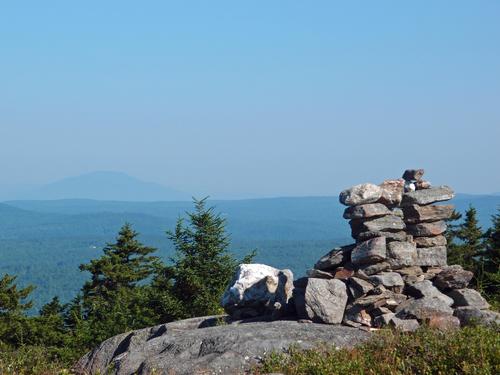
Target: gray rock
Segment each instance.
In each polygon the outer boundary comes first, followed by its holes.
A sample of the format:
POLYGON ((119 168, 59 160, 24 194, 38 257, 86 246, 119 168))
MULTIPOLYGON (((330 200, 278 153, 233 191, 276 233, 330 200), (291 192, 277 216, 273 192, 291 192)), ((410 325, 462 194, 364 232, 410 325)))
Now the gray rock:
POLYGON ((443 221, 435 221, 437 222, 422 223, 410 225, 407 226, 407 232, 412 235, 416 237, 438 236, 446 231, 447 227, 446 223, 443 221))
POLYGON ((395 314, 391 312, 384 314, 375 317, 373 321, 373 325, 378 328, 381 328, 388 325, 393 317, 395 317, 395 314))
POLYGON ((429 318, 433 316, 446 315, 453 315, 453 309, 449 305, 438 298, 421 298, 419 299, 410 299, 400 304, 396 309, 396 313, 397 317, 402 318, 415 318, 419 320, 424 320, 429 318))
POLYGON ((417 247, 429 247, 442 246, 446 246, 447 242, 446 237, 442 235, 437 235, 439 236, 425 237, 415 237, 413 240, 415 243, 417 247))
POLYGON ((393 241, 387 244, 387 255, 388 261, 393 269, 416 264, 417 256, 417 252, 416 247, 414 243, 408 242, 393 241))
POLYGON ((450 187, 446 186, 440 186, 438 187, 432 187, 428 189, 417 190, 408 192, 403 195, 402 204, 404 206, 415 205, 425 205, 441 201, 446 201, 452 199, 454 196, 454 192, 450 187))
POLYGON ((367 276, 367 280, 369 276, 376 274, 380 272, 385 271, 390 269, 390 264, 387 262, 379 262, 381 263, 377 263, 369 265, 360 265, 358 271, 359 274, 363 274, 367 276))
POLYGON ((334 274, 330 272, 320 270, 316 269, 310 269, 306 271, 306 274, 308 278, 315 278, 332 279, 334 278, 334 274))
POLYGON ((369 338, 370 334, 357 329, 338 325, 306 324, 293 321, 255 322, 234 322, 229 324, 217 325, 224 321, 224 317, 204 317, 175 322, 126 333, 110 338, 80 359, 75 367, 76 373, 80 375, 100 374, 127 375, 133 374, 144 375, 153 373, 182 375, 207 373, 228 374, 246 373, 271 351, 283 352, 293 345, 305 349, 314 348, 319 342, 341 348, 353 346, 369 338))
POLYGON ((348 325, 351 323, 359 324, 370 327, 371 325, 372 319, 370 315, 367 310, 358 305, 353 306, 348 306, 345 311, 343 322, 348 325))
POLYGON ((415 183, 416 190, 428 189, 431 188, 431 183, 429 181, 421 180, 416 182, 415 183))
POLYGON ((417 320, 413 319, 401 319, 395 316, 394 315, 389 322, 389 324, 397 330, 404 332, 412 332, 416 330, 420 327, 420 325, 417 320))
POLYGON ((454 302, 453 299, 442 293, 428 280, 418 282, 406 285, 406 292, 407 294, 416 298, 436 298, 440 300, 448 306, 452 306, 454 302))
POLYGON ((460 321, 461 326, 465 326, 470 324, 493 325, 500 325, 500 313, 488 310, 484 310, 474 307, 466 306, 468 307, 459 307, 454 310, 454 314, 460 321))
POLYGON ((400 204, 402 200, 402 198, 404 191, 404 186, 405 182, 401 179, 397 179, 395 180, 387 180, 383 182, 383 183, 379 185, 382 189, 382 195, 380 199, 380 202, 386 205, 391 206, 396 206, 400 204))
POLYGON ((358 245, 352 250, 351 257, 351 262, 355 265, 376 263, 386 259, 386 237, 377 237, 370 240, 364 242, 358 245))
POLYGON ((379 274, 374 275, 369 278, 371 282, 375 285, 382 285, 386 287, 391 287, 404 286, 404 282, 400 274, 395 272, 382 272, 379 274))
POLYGON ((377 202, 380 198, 382 194, 382 188, 376 185, 369 183, 357 185, 345 190, 340 193, 339 198, 340 203, 345 204, 343 205, 351 206, 377 202))
POLYGON ((345 284, 342 281, 335 279, 328 280, 322 279, 311 278, 307 280, 307 284, 304 289, 296 289, 294 295, 296 310, 299 318, 305 319, 309 319, 315 322, 334 324, 341 323, 348 298, 345 284))
POLYGON ((346 219, 361 219, 366 218, 377 217, 391 214, 391 212, 385 205, 378 203, 373 203, 371 204, 367 204, 348 207, 344 212, 343 217, 346 219))
POLYGON ((360 298, 361 297, 371 291, 374 287, 371 283, 365 280, 355 277, 351 277, 348 281, 348 287, 350 292, 354 299, 360 298))
POLYGON ((365 232, 396 231, 400 231, 406 228, 406 226, 402 219, 398 216, 393 215, 390 215, 368 220, 355 219, 350 221, 351 226, 353 235, 355 237, 360 233, 365 232))
POLYGON ((383 231, 369 231, 367 232, 362 232, 354 236, 357 240, 359 242, 363 242, 370 239, 378 237, 386 237, 387 240, 404 241, 406 241, 408 236, 406 232, 404 231, 391 232, 383 231))
POLYGON ((425 206, 413 205, 403 207, 404 217, 404 221, 407 223, 413 224, 421 222, 429 222, 447 219, 450 218, 454 210, 454 205, 429 205, 425 206))
POLYGON ((437 329, 442 331, 453 330, 460 328, 460 321, 457 317, 453 316, 445 315, 435 315, 425 320, 425 324, 430 328, 437 329))
POLYGON ((350 261, 350 255, 352 251, 356 245, 354 243, 353 245, 349 245, 335 248, 325 255, 315 264, 314 268, 320 270, 329 270, 333 269, 350 261))
POLYGON ((438 274, 436 276, 433 280, 435 286, 442 290, 455 289, 462 289, 467 287, 469 283, 473 276, 472 272, 464 270, 460 265, 451 265, 453 266, 444 267, 442 271, 438 274))
POLYGON ((425 172, 424 169, 407 169, 403 174, 402 178, 407 181, 420 181, 423 176, 425 172))
POLYGON ((452 298, 454 302, 454 307, 460 307, 467 306, 474 307, 480 309, 488 309, 490 306, 486 300, 482 297, 480 293, 475 290, 471 289, 460 289, 456 290, 451 290, 447 295, 452 298))
POLYGON ((417 266, 409 266, 411 267, 406 267, 398 269, 397 272, 403 276, 418 276, 423 275, 424 272, 423 271, 421 267, 417 266))
POLYGON ((293 273, 289 270, 281 270, 262 264, 240 264, 237 269, 232 281, 226 290, 221 300, 221 305, 228 314, 237 319, 262 315, 272 315, 276 317, 285 314, 288 308, 288 302, 293 293, 293 273))
POLYGON ((424 248, 417 248, 417 258, 416 265, 421 266, 446 266, 447 260, 446 246, 436 246, 438 247, 424 248))

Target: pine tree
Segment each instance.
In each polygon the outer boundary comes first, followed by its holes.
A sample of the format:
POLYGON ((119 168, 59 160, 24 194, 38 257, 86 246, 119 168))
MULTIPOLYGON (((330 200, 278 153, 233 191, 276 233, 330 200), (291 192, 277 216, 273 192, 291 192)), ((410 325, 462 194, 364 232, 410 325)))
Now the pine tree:
MULTIPOLYGON (((228 251, 230 242, 225 230, 226 220, 214 212, 214 207, 206 208, 206 198, 201 200, 194 200, 195 209, 193 213, 188 213, 188 222, 187 226, 182 218, 178 220, 174 231, 167 231, 168 238, 173 242, 177 254, 171 260, 172 264, 159 269, 154 284, 156 294, 158 313, 162 321, 221 313, 219 301, 239 262, 228 251)), ((250 262, 254 255, 253 253, 243 259, 243 262, 250 262)))
POLYGON ((488 229, 484 236, 485 238, 485 249, 483 254, 484 264, 484 291, 497 306, 500 306, 500 208, 498 208, 498 214, 492 216, 492 227, 488 229))

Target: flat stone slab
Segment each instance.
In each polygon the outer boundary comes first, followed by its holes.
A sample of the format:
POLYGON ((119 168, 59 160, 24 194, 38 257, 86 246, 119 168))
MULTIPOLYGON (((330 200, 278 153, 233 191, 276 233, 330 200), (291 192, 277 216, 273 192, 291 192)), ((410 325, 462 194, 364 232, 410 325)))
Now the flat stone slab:
POLYGON ((353 249, 351 253, 351 262, 356 265, 376 263, 386 259, 386 237, 377 237, 370 240, 364 242, 360 244, 353 249))
POLYGON ((405 222, 413 224, 421 222, 436 221, 450 218, 452 214, 454 209, 454 205, 428 205, 426 206, 412 205, 403 207, 404 217, 405 222))
POLYGON ((374 203, 370 204, 367 204, 355 206, 348 207, 344 212, 343 217, 346 219, 355 219, 375 217, 387 215, 391 215, 391 211, 384 205, 380 203, 374 203))
POLYGON ((454 196, 454 191, 450 187, 446 186, 440 186, 438 187, 433 187, 426 189, 412 191, 408 192, 403 195, 402 204, 403 206, 412 205, 425 205, 441 201, 446 201, 452 199, 454 196))
POLYGON ((413 240, 417 247, 429 247, 442 246, 446 246, 447 242, 446 237, 442 235, 437 235, 439 236, 425 237, 414 237, 413 240))
POLYGON ((272 351, 281 352, 294 345, 304 349, 312 348, 318 344, 334 345, 340 348, 353 346, 369 338, 370 334, 356 328, 334 325, 327 325, 292 321, 254 322, 244 321, 216 326, 219 322, 224 322, 224 317, 203 317, 174 322, 118 335, 105 341, 95 349, 81 358, 75 367, 76 373, 80 375, 108 374, 119 375, 139 374, 144 375, 153 373, 182 375, 219 373, 226 374, 243 374, 257 364, 264 356, 272 351))
POLYGON ((417 248, 417 257, 415 265, 420 266, 446 266, 447 262, 447 251, 445 246, 436 246, 438 247, 422 248, 417 248))
POLYGON ((435 222, 423 223, 408 225, 407 228, 408 233, 415 237, 437 236, 440 235, 446 231, 447 227, 446 223, 443 221, 437 221, 435 222))
POLYGON ((354 235, 358 235, 360 233, 365 232, 396 231, 400 231, 406 228, 406 226, 401 217, 394 215, 389 215, 367 220, 354 219, 350 221, 351 228, 354 235))

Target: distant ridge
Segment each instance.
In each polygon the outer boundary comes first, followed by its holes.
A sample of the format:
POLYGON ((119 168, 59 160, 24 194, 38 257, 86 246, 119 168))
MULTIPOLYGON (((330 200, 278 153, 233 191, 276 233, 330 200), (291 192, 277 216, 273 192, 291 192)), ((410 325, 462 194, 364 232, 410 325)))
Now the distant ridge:
POLYGON ((78 176, 65 178, 55 182, 32 190, 21 195, 18 199, 25 200, 47 200, 70 199, 113 200, 120 201, 182 201, 191 199, 190 195, 156 183, 146 182, 121 172, 109 171, 99 171, 85 174, 78 176))

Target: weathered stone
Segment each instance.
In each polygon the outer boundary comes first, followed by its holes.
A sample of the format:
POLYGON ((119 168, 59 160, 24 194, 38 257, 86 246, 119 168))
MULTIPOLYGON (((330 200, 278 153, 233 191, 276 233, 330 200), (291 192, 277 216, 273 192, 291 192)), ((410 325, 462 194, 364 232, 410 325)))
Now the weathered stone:
POLYGON ((225 320, 225 316, 188 319, 124 333, 108 339, 80 359, 75 367, 76 375, 100 374, 119 375, 142 374, 173 374, 180 375, 203 374, 232 374, 253 373, 261 358, 274 351, 283 353, 293 346, 303 349, 311 349, 320 344, 333 345, 340 348, 351 347, 369 338, 370 334, 357 329, 338 325, 305 324, 294 321, 229 322, 221 325, 225 320))
POLYGON ((446 237, 442 235, 437 235, 439 236, 425 237, 415 237, 413 240, 415 243, 417 247, 429 247, 442 246, 446 246, 447 242, 446 237))
POLYGON ((344 321, 348 321, 358 323, 362 325, 369 326, 371 326, 371 323, 372 319, 369 313, 363 308, 358 305, 354 305, 356 306, 348 306, 345 311, 344 320, 344 321))
POLYGON ((404 221, 407 223, 413 224, 421 222, 429 222, 447 219, 451 216, 454 210, 454 205, 429 205, 425 206, 413 205, 403 207, 404 221))
POLYGON ((330 280, 311 278, 307 280, 307 284, 304 289, 295 289, 294 296, 295 304, 297 313, 300 318, 310 319, 315 322, 319 322, 331 324, 341 324, 348 298, 345 284, 341 281, 337 279, 330 280))
POLYGON ((425 205, 441 201, 446 201, 452 199, 454 196, 454 192, 450 187, 446 186, 441 186, 437 187, 430 187, 432 188, 406 192, 403 196, 402 203, 400 203, 404 206, 417 204, 418 205, 425 205))
POLYGON ((417 320, 413 319, 401 319, 396 316, 395 316, 390 320, 389 324, 397 330, 399 330, 403 332, 412 332, 418 329, 420 325, 419 324, 417 320))
POLYGON ((437 222, 420 223, 407 226, 407 232, 412 235, 416 237, 437 236, 445 232, 447 228, 446 222, 442 221, 435 221, 437 222))
POLYGON ((448 306, 452 306, 454 302, 453 299, 442 293, 428 280, 423 281, 414 283, 406 285, 406 292, 407 294, 416 298, 436 298, 440 300, 448 306))
POLYGON ((373 320, 373 326, 379 328, 389 325, 390 322, 393 317, 395 317, 395 314, 391 312, 388 313, 376 316, 373 320))
POLYGON ((457 317, 448 315, 435 315, 423 320, 429 328, 437 329, 443 331, 454 330, 460 328, 460 321, 457 317))
POLYGON ((410 299, 400 304, 396 309, 396 315, 400 318, 414 318, 422 320, 438 315, 453 315, 453 310, 448 304, 437 298, 421 298, 419 299, 410 299))
POLYGON ((380 203, 373 203, 371 204, 367 204, 348 207, 344 212, 343 217, 346 219, 361 219, 366 218, 377 217, 391 214, 391 211, 384 205, 380 203))
POLYGON ((334 272, 334 278, 337 279, 342 280, 346 280, 353 276, 355 272, 353 269, 345 267, 339 267, 341 268, 337 268, 334 272))
POLYGON ((407 181, 420 181, 422 178, 425 172, 424 169, 407 169, 403 174, 402 178, 407 181))
POLYGON ((398 273, 404 276, 418 276, 423 275, 424 272, 423 271, 421 267, 417 266, 410 266, 412 267, 407 267, 401 268, 397 270, 398 273))
POLYGON ((444 267, 440 273, 436 275, 436 277, 432 280, 435 286, 442 290, 455 289, 462 289, 467 287, 469 283, 473 276, 472 272, 465 270, 459 265, 451 265, 453 266, 444 267))
POLYGON ((400 231, 406 228, 406 226, 402 219, 399 216, 390 215, 368 220, 355 219, 350 221, 353 237, 355 237, 360 233, 364 232, 391 231, 400 231))
POLYGON ((376 185, 369 183, 364 183, 352 187, 341 192, 339 196, 339 202, 345 205, 351 206, 377 202, 380 198, 382 194, 382 188, 376 185))
POLYGON ((363 242, 370 239, 378 237, 386 237, 387 240, 403 241, 407 241, 407 236, 406 232, 402 231, 395 232, 379 231, 369 231, 367 232, 362 232, 354 236, 357 240, 359 242, 363 242))
POLYGON ((335 248, 321 258, 314 266, 315 269, 322 270, 329 270, 337 267, 346 263, 350 261, 350 255, 352 251, 356 245, 352 244, 353 245, 349 245, 335 248))
POLYGON ((455 290, 451 290, 447 295, 452 298, 454 302, 454 307, 460 307, 467 306, 474 307, 480 309, 488 309, 490 306, 486 300, 482 297, 480 293, 475 290, 471 289, 459 289, 455 290))
POLYGON ((379 316, 385 314, 391 313, 393 312, 389 309, 385 307, 377 307, 369 311, 372 316, 379 316))
POLYGON ((454 314, 460 321, 461 326, 465 326, 470 324, 493 325, 500 325, 500 313, 488 310, 484 310, 474 307, 469 306, 465 307, 459 307, 454 310, 454 314))
POLYGON ((367 264, 379 262, 386 258, 386 237, 377 237, 370 240, 364 242, 356 246, 352 251, 351 256, 351 260, 353 264, 358 265, 363 264, 367 264))
POLYGON ((402 267, 407 266, 413 266, 416 262, 417 256, 417 252, 415 244, 410 242, 404 242, 394 241, 387 244, 387 255, 388 261, 393 269, 402 267))
POLYGON ((395 180, 387 180, 383 182, 383 183, 379 185, 382 189, 382 194, 380 200, 380 202, 386 205, 391 206, 396 206, 400 204, 402 200, 402 198, 404 191, 404 183, 405 183, 403 179, 397 179, 395 180))
POLYGON ((354 299, 356 299, 361 297, 372 290, 374 287, 371 283, 365 280, 355 277, 351 277, 348 281, 348 287, 350 292, 354 299))
POLYGON ((226 290, 221 300, 221 305, 228 314, 239 319, 248 316, 263 315, 272 314, 274 317, 279 315, 276 309, 281 309, 284 314, 288 307, 288 301, 292 297, 293 289, 293 273, 289 270, 281 270, 262 264, 240 264, 236 272, 230 285, 226 290))
POLYGON ((330 279, 334 278, 334 274, 330 272, 320 270, 316 269, 310 269, 306 271, 306 275, 310 278, 317 278, 330 279))
POLYGON ((431 267, 426 267, 426 272, 425 270, 424 276, 426 280, 433 280, 443 269, 442 267, 434 266, 429 266, 431 267))
POLYGON ((367 277, 383 271, 390 269, 390 264, 387 262, 379 262, 381 263, 377 263, 370 265, 361 265, 359 266, 358 273, 362 273, 366 275, 367 277))
POLYGON ((370 276, 370 281, 375 285, 382 285, 386 287, 391 287, 404 286, 404 282, 400 274, 395 272, 382 272, 379 274, 375 274, 377 275, 370 276))
POLYGON ((416 190, 428 189, 431 188, 431 183, 429 181, 421 180, 416 182, 415 183, 416 190))
POLYGON ((397 207, 393 208, 390 211, 392 215, 397 216, 401 218, 404 218, 404 213, 402 209, 397 207))
POLYGON ((447 260, 446 247, 442 246, 436 246, 438 247, 424 248, 417 248, 417 256, 416 265, 423 266, 446 266, 447 260))

